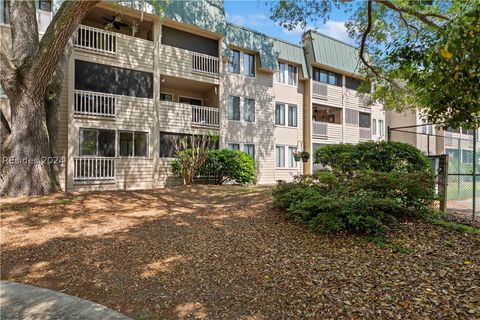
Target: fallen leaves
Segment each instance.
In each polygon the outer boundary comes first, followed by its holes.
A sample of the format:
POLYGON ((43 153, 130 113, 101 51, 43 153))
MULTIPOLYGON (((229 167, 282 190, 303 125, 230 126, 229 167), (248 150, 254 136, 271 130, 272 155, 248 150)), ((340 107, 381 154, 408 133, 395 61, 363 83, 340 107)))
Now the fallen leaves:
POLYGON ((60 203, 56 198, 45 197, 8 207, 2 213, 1 227, 2 237, 2 278, 54 289, 95 301, 135 317, 150 319, 339 319, 480 319, 480 241, 477 236, 425 223, 410 223, 402 225, 389 234, 390 242, 382 248, 355 236, 325 236, 313 233, 308 228, 285 220, 280 213, 271 210, 269 192, 231 187, 195 187, 123 192, 102 192, 72 195, 60 203))

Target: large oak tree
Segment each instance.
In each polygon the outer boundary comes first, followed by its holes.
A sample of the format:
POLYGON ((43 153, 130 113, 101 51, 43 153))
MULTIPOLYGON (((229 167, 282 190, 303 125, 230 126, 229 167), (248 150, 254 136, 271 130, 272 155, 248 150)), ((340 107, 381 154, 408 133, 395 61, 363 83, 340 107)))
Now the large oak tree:
POLYGON ((43 36, 39 39, 34 1, 11 0, 9 4, 11 35, 11 43, 7 43, 7 39, 1 39, 0 50, 0 82, 9 100, 11 112, 11 121, 7 121, 2 114, 2 133, 8 136, 3 137, 2 154, 8 157, 8 161, 2 165, 2 175, 0 183, 0 193, 4 195, 42 195, 55 191, 58 187, 57 169, 55 164, 49 164, 48 158, 57 156, 58 114, 60 92, 66 66, 73 47, 73 35, 79 24, 91 8, 100 1, 64 1, 43 36))

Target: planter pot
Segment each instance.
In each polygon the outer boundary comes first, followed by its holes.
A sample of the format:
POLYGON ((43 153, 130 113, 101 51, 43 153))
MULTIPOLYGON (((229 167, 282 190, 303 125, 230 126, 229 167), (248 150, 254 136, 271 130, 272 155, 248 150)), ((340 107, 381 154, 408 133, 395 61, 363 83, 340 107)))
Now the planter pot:
POLYGON ((297 162, 301 160, 302 158, 299 156, 294 156, 294 160, 297 162))
POLYGON ((309 156, 304 156, 303 158, 302 156, 302 161, 305 162, 307 162, 309 158, 309 156))

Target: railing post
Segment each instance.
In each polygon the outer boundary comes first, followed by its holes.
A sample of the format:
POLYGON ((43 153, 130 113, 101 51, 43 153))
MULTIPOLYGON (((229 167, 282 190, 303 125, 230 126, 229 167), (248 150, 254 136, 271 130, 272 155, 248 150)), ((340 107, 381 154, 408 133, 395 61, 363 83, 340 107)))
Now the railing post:
POLYGON ((476 218, 476 191, 477 175, 476 171, 477 163, 477 129, 474 129, 473 134, 473 184, 473 188, 472 209, 472 219, 475 220, 476 218))

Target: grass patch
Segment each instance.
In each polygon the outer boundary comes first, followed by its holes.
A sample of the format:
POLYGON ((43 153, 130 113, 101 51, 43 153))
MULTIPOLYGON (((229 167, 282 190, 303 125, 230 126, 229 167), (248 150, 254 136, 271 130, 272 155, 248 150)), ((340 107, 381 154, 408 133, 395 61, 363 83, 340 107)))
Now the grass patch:
POLYGON ((448 228, 462 232, 467 233, 473 234, 480 235, 480 229, 475 228, 471 226, 466 225, 447 221, 445 220, 439 219, 430 220, 432 224, 448 228))
POLYGON ((68 205, 72 203, 72 199, 68 198, 63 198, 65 199, 60 199, 56 201, 56 204, 58 205, 65 206, 63 205, 68 205))

